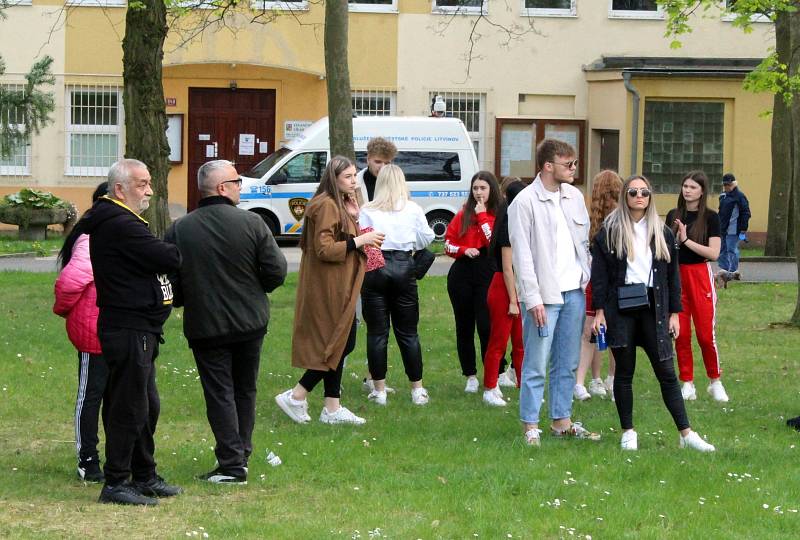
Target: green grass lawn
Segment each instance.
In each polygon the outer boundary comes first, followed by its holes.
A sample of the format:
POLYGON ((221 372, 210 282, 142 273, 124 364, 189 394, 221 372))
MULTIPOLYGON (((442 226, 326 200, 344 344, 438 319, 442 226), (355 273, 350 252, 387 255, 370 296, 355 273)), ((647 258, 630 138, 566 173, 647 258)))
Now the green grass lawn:
POLYGON ((479 395, 465 395, 455 352, 452 317, 443 278, 429 277, 420 282, 425 379, 432 400, 426 408, 412 407, 396 347, 391 347, 389 383, 398 389, 384 409, 368 403, 359 383, 364 371, 364 332, 359 330, 359 345, 345 372, 343 403, 369 421, 362 427, 332 427, 316 422, 322 401, 321 388, 309 398, 314 423, 294 425, 275 405, 272 396, 294 384, 301 372, 290 367, 290 333, 296 275, 273 296, 272 322, 262 357, 257 424, 248 486, 205 485, 193 477, 214 467, 213 438, 207 423, 197 371, 180 330, 180 311, 172 313, 158 365, 162 410, 156 440, 160 473, 185 488, 185 494, 149 509, 97 505, 99 487, 76 480, 73 419, 77 359, 59 318, 51 314, 53 274, 0 273, 2 323, 0 339, 0 537, 6 538, 258 538, 400 538, 404 539, 537 538, 795 538, 800 537, 800 434, 784 426, 785 416, 800 414, 798 384, 800 331, 768 325, 788 318, 794 306, 796 285, 735 285, 720 292, 718 336, 725 383, 732 402, 723 406, 709 400, 702 370, 698 374, 698 400, 687 405, 692 425, 718 447, 713 455, 678 450, 678 438, 647 360, 641 358, 635 386, 635 415, 640 451, 621 453, 617 415, 612 402, 596 400, 575 404, 574 417, 605 436, 600 443, 555 440, 545 435, 540 449, 524 446, 518 421, 518 392, 508 391, 513 401, 505 411, 483 406, 479 395), (263 459, 268 450, 280 455, 284 464, 274 469, 263 459))
POLYGON ((35 242, 22 240, 18 239, 16 233, 0 235, 0 255, 6 254, 27 253, 36 253, 40 255, 48 255, 59 250, 63 243, 63 238, 59 233, 48 232, 48 238, 44 240, 35 242))

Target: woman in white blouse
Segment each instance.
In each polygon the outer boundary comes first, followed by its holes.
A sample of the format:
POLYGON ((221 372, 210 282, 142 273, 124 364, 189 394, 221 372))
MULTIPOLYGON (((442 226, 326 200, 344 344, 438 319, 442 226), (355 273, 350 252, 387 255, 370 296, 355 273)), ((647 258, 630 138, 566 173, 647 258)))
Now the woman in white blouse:
POLYGON ((660 385, 662 398, 680 434, 679 446, 705 452, 715 451, 715 447, 705 441, 691 429, 675 371, 672 340, 681 332, 677 314, 682 310, 678 250, 672 231, 664 225, 656 210, 651 185, 644 176, 631 176, 623 185, 618 206, 605 220, 603 227, 594 238, 592 246, 592 306, 595 310, 594 333, 605 325, 606 339, 616 361, 616 373, 613 390, 622 431, 621 446, 622 450, 638 450, 638 440, 633 421, 633 401, 632 384, 636 361, 636 346, 643 348, 660 385))
POLYGON ((391 321, 406 373, 411 384, 411 399, 414 404, 425 405, 428 401, 428 393, 422 385, 423 367, 421 349, 417 328, 419 319, 419 306, 417 285, 414 270, 413 252, 425 248, 435 237, 420 206, 410 200, 410 194, 402 170, 394 165, 384 165, 377 178, 374 199, 362 207, 358 225, 363 229, 370 227, 386 234, 381 249, 386 265, 366 273, 361 293, 364 320, 367 326, 367 351, 369 370, 374 381, 374 389, 367 398, 378 405, 385 405, 387 397, 385 383, 387 367, 387 346, 391 321))

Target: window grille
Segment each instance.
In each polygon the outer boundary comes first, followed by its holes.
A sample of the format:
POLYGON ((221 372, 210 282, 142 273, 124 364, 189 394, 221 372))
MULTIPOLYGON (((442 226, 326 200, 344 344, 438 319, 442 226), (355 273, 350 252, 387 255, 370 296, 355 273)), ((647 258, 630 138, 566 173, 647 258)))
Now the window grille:
POLYGON ((352 106, 354 115, 359 116, 388 116, 396 114, 396 92, 392 90, 383 88, 370 88, 368 89, 354 89, 352 92, 352 106))
POLYGON ((113 85, 81 85, 67 87, 65 108, 66 116, 66 156, 65 171, 67 175, 84 176, 105 176, 110 166, 123 156, 123 118, 122 91, 120 87, 113 85))

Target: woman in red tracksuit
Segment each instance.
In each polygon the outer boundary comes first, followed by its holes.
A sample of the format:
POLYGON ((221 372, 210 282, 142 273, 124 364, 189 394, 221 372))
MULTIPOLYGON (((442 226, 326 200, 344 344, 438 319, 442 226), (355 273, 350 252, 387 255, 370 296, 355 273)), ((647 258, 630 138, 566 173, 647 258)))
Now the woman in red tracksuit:
MULTIPOLYGON (((96 304, 96 292, 89 252, 89 236, 81 231, 80 220, 65 240, 58 259, 61 270, 54 287, 55 298, 54 313, 65 318, 68 337, 78 351, 79 373, 75 413, 75 426, 76 448, 78 460, 77 473, 81 480, 92 482, 102 482, 104 478, 98 454, 98 426, 102 400, 108 377, 108 367, 103 357, 97 333, 98 308, 96 304)), ((96 200, 107 193, 107 185, 104 181, 94 192, 92 200, 96 200)))
POLYGON ((720 380, 719 356, 715 334, 716 302, 717 298, 714 286, 714 276, 709 262, 718 259, 721 244, 719 219, 717 213, 707 208, 708 179, 703 171, 692 171, 684 177, 678 199, 678 206, 668 213, 666 222, 673 230, 680 247, 679 254, 683 310, 679 315, 680 332, 675 345, 684 400, 696 400, 696 391, 693 381, 693 365, 691 321, 693 321, 697 339, 701 349, 707 375, 711 381, 707 392, 718 402, 728 402, 728 397, 720 380))
POLYGON ((479 171, 471 178, 470 191, 464 206, 451 221, 445 235, 445 253, 455 259, 448 274, 447 287, 455 318, 457 349, 463 375, 467 378, 465 392, 476 393, 478 389, 474 335, 476 326, 481 346, 481 358, 485 357, 490 331, 490 324, 486 300, 489 286, 495 270, 493 261, 488 254, 488 247, 491 242, 496 213, 501 202, 499 187, 494 175, 487 171, 479 171))
POLYGON ((498 385, 498 372, 502 358, 506 351, 509 339, 512 341, 512 364, 516 376, 514 380, 519 381, 524 351, 522 335, 522 326, 516 290, 515 277, 512 265, 511 247, 509 238, 507 209, 517 194, 527 186, 521 181, 517 180, 507 185, 505 193, 506 203, 498 215, 490 248, 490 255, 494 260, 496 270, 489 287, 487 297, 487 303, 490 319, 490 338, 484 358, 484 386, 483 401, 489 405, 503 407, 507 404, 498 385))

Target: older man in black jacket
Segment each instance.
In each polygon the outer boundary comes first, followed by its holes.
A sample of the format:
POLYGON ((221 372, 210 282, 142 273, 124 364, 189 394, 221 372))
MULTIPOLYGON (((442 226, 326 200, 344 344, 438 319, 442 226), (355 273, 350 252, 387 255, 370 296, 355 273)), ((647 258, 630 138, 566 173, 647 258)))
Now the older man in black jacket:
POLYGON ((99 199, 82 219, 83 231, 90 235, 90 252, 99 306, 98 336, 109 371, 108 383, 104 398, 104 421, 106 436, 105 484, 99 502, 138 505, 156 505, 158 497, 174 496, 181 492, 180 488, 167 484, 156 472, 153 437, 160 411, 160 402, 156 385, 155 361, 158 355, 163 324, 170 314, 173 298, 172 286, 166 275, 179 269, 181 258, 177 248, 158 239, 149 231, 148 224, 140 215, 148 206, 152 194, 150 173, 144 163, 131 159, 123 159, 111 166, 108 176, 108 195, 99 199))
POLYGON ((199 478, 215 483, 246 483, 255 417, 256 386, 262 345, 269 318, 269 304, 265 293, 271 292, 283 283, 287 270, 286 260, 262 218, 256 214, 237 208, 242 181, 232 163, 224 160, 206 162, 198 171, 199 207, 174 223, 167 233, 166 240, 177 244, 183 257, 183 265, 174 280, 176 284, 176 305, 184 305, 184 333, 193 351, 205 397, 207 416, 216 440, 217 468, 199 478))

